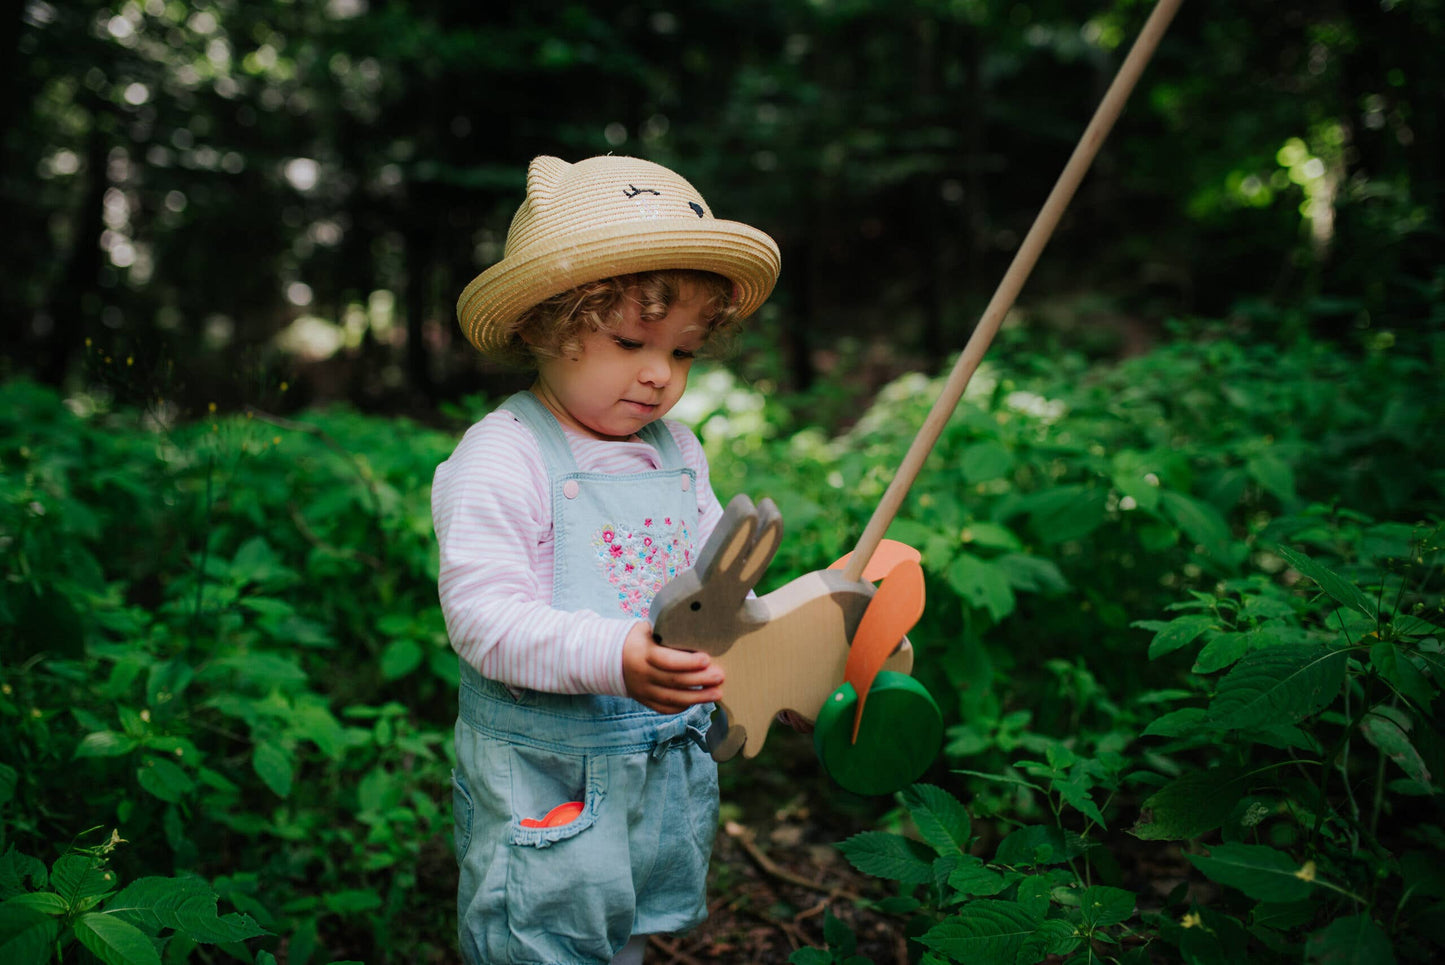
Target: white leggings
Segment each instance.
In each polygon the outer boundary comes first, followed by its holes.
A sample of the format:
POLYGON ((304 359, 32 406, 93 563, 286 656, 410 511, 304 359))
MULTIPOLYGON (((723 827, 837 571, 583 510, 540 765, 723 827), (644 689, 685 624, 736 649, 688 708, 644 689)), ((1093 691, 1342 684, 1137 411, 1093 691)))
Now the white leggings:
POLYGON ((642 965, 644 952, 648 936, 642 935, 635 935, 612 960, 610 965, 642 965))

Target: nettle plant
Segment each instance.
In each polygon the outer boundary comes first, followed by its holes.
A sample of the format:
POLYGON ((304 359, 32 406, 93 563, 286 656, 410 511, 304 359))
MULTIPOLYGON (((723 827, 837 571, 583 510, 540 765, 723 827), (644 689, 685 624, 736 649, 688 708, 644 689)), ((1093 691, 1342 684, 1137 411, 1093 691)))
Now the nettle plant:
MULTIPOLYGON (((906 917, 908 934, 923 948, 922 965, 1040 962, 1053 955, 1072 961, 1092 961, 1106 948, 1114 958, 1127 947, 1141 944, 1128 922, 1135 914, 1136 896, 1127 889, 1089 882, 1090 873, 1081 858, 1093 845, 1081 834, 1053 825, 1031 825, 1018 828, 1000 840, 990 860, 971 853, 981 844, 967 809, 955 796, 935 785, 916 784, 898 797, 918 835, 918 840, 884 831, 861 832, 838 846, 858 870, 899 883, 900 895, 879 901, 878 910, 906 917)), ((841 923, 831 919, 825 932, 828 949, 801 949, 789 960, 797 965, 821 965, 830 961, 855 965, 869 960, 852 952, 856 940, 841 923)), ((1054 770, 1063 781, 1068 767, 1060 760, 1054 770)))
POLYGON ((1445 876, 1437 864, 1445 839, 1440 795, 1445 783, 1445 746, 1435 708, 1445 676, 1445 632, 1440 623, 1441 529, 1379 524, 1346 513, 1344 519, 1302 518, 1284 521, 1297 546, 1276 549, 1279 562, 1319 591, 1311 601, 1260 578, 1230 581, 1215 595, 1198 594, 1173 608, 1179 616, 1141 624, 1152 632, 1151 659, 1197 645, 1194 666, 1200 689, 1143 729, 1152 769, 1140 778, 1162 782, 1145 800, 1133 833, 1143 840, 1188 842, 1188 861, 1213 888, 1187 890, 1171 897, 1181 916, 1159 918, 1161 936, 1195 960, 1308 956, 1319 961, 1433 961, 1445 941, 1439 924, 1445 905, 1445 876), (1305 543, 1340 545, 1347 536, 1350 558, 1331 568, 1296 547, 1305 543))
MULTIPOLYGON (((1257 555, 1273 571, 1230 580, 1170 607, 1171 618, 1136 623, 1153 634, 1148 656, 1159 663, 1198 648, 1182 687, 1138 694, 1127 707, 1113 705, 1081 667, 1060 677, 1061 687, 1083 694, 1106 728, 1083 728, 1065 739, 1030 732, 1027 712, 1006 716, 992 734, 995 749, 1026 754, 995 773, 954 770, 974 782, 973 812, 1013 825, 1005 835, 975 834, 968 809, 940 786, 916 785, 898 798, 912 835, 869 830, 838 845, 856 869, 897 883, 898 895, 878 903, 879 910, 903 916, 923 965, 1041 962, 1433 961, 1445 945, 1444 817, 1440 808, 1445 749, 1434 710, 1445 674, 1445 633, 1440 622, 1441 529, 1372 523, 1356 514, 1319 510, 1274 522, 1269 535, 1289 534, 1296 546, 1257 555), (1180 884, 1163 897, 1146 886, 1175 878, 1180 884), (1045 821, 1029 823, 1031 802, 1046 804, 1045 821), (1142 856, 1149 867, 1131 878, 1125 866, 1142 856), (1135 819, 1126 839, 1113 832, 1135 819)), ((825 930, 826 949, 800 949, 793 963, 865 963, 847 926, 832 918, 825 930)))
POLYGON ((60 960, 77 944, 108 965, 160 965, 163 953, 173 944, 180 950, 213 943, 233 957, 251 958, 243 942, 270 933, 242 913, 217 914, 217 895, 206 881, 194 876, 169 877, 144 876, 122 886, 109 857, 124 842, 114 830, 108 839, 96 846, 73 846, 49 868, 37 859, 11 848, 0 855, 0 959, 12 965, 35 965, 60 960))
MULTIPOLYGON (((30 898, 1 872, 0 887, 34 915, 0 917, 0 962, 21 961, 8 953, 15 934, 44 934, 39 913, 82 942, 91 927, 117 929, 97 912, 95 893, 65 895, 79 861, 66 847, 79 828, 113 826, 132 844, 115 854, 90 855, 150 894, 167 894, 157 875, 202 883, 274 936, 253 944, 285 948, 289 962, 328 961, 331 948, 418 949, 446 932, 443 912, 415 897, 432 861, 451 854, 442 837, 448 725, 424 715, 457 674, 436 607, 429 516, 411 488, 445 441, 340 412, 272 426, 242 415, 160 430, 135 425, 131 414, 76 416, 47 390, 15 383, 0 390, 0 524, 6 549, 0 609, 0 852, 26 853, 27 889, 64 898, 30 898), (30 874, 63 853, 47 877, 30 874)), ((187 945, 172 940, 166 960, 186 961, 187 945)))

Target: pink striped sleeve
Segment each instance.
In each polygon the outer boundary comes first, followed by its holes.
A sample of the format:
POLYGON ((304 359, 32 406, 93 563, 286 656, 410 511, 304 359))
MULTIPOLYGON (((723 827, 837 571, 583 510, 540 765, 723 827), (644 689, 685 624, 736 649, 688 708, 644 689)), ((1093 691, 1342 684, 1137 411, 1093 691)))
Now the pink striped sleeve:
POLYGON ((723 513, 723 509, 711 485, 708 461, 700 441, 690 429, 678 422, 667 420, 665 424, 679 447, 685 464, 697 473, 696 489, 699 513, 699 530, 695 548, 700 550, 715 528, 723 513))
POLYGON ((451 457, 438 468, 433 481, 432 514, 440 551, 439 595, 453 649, 484 676, 512 686, 550 692, 625 695, 621 663, 622 644, 635 620, 604 617, 590 611, 565 612, 551 607, 552 531, 545 465, 531 433, 506 411, 493 412, 469 430, 451 457))

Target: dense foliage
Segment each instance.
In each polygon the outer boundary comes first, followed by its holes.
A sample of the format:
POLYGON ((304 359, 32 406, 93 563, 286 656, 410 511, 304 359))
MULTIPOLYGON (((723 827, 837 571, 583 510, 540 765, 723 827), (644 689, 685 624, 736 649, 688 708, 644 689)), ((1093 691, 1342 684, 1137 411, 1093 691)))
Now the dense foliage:
MULTIPOLYGON (((1438 707, 1442 671, 1442 399, 1436 388, 1445 341, 1423 334, 1357 357, 1318 342, 1242 345, 1219 328, 1119 364, 1098 365, 1063 347, 1042 352, 1039 333, 1010 328, 949 425, 891 534, 922 549, 931 602, 916 632, 920 675, 944 706, 949 738, 937 767, 873 828, 841 845, 857 868, 899 882, 885 905, 926 961, 1149 960, 1428 960, 1438 951, 1445 884, 1432 857, 1445 844, 1438 707)), ((108 962, 216 960, 207 949, 252 962, 449 960, 454 882, 446 792, 456 671, 436 604, 427 483, 464 424, 496 400, 459 405, 447 431, 335 409, 285 419, 261 411, 170 425, 158 409, 114 408, 15 379, 0 387, 0 518, 6 578, 0 589, 0 959, 26 963, 81 945, 108 962)), ((787 531, 768 583, 825 565, 848 548, 933 396, 922 375, 894 382, 846 435, 781 429, 829 400, 762 397, 719 368, 699 374, 688 402, 713 459, 716 489, 777 499, 787 531)), ((798 952, 799 962, 849 960, 852 935, 830 918, 829 947, 798 952)), ((745 793, 750 762, 727 765, 730 793, 745 793)), ((129 360, 100 358, 122 378, 129 360)))

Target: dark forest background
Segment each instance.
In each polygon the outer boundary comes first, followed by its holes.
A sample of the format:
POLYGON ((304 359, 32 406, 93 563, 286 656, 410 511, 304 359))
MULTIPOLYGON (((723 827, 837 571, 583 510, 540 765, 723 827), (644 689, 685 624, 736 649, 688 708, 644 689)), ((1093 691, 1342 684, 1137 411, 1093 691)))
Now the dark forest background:
MULTIPOLYGON (((7 2, 0 51, 3 220, 0 310, 7 332, 0 367, 73 389, 94 383, 98 359, 128 359, 126 377, 107 376, 103 391, 160 397, 181 418, 207 404, 264 403, 282 380, 292 390, 276 409, 341 398, 372 411, 424 414, 442 400, 509 389, 517 375, 487 369, 455 330, 454 298, 469 279, 496 259, 531 156, 631 153, 678 167, 722 216, 755 223, 777 237, 785 257, 781 284, 735 361, 744 374, 794 391, 877 367, 930 369, 961 345, 1151 6, 1143 0, 724 2, 515 4, 338 0, 58 2, 7 2)), ((1440 322, 1444 10, 1437 0, 1191 0, 1185 5, 1025 291, 1020 316, 1097 354, 1138 352, 1191 317, 1224 318, 1261 338, 1307 331, 1346 342, 1440 322)))

